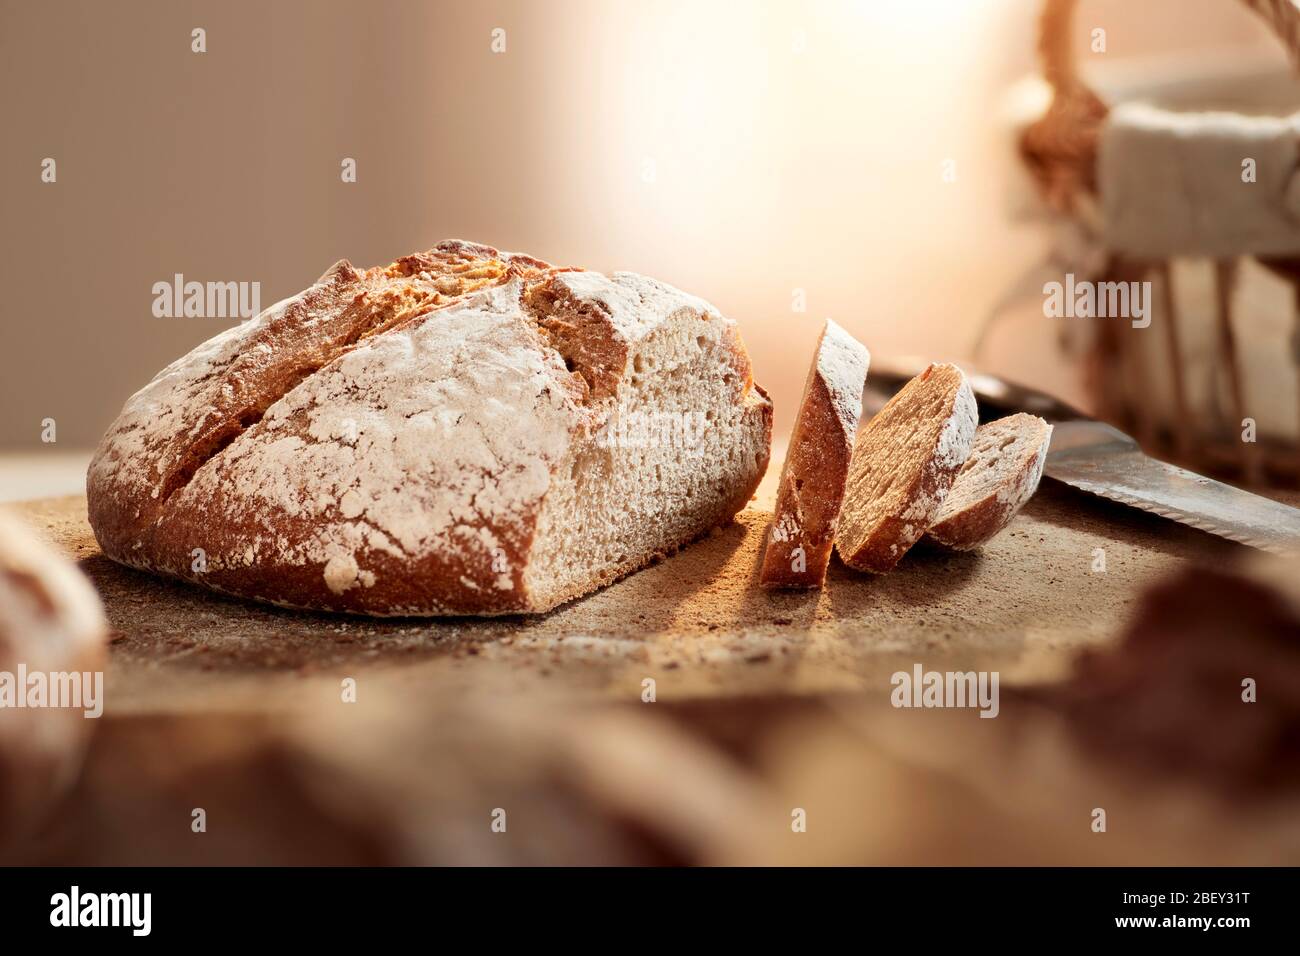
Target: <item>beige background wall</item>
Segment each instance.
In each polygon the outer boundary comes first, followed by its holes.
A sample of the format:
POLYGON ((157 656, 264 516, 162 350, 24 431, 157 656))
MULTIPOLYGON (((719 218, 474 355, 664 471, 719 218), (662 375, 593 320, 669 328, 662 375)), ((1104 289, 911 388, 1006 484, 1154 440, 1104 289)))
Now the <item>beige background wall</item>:
MULTIPOLYGON (((231 323, 220 319, 153 318, 151 286, 179 272, 192 280, 261 281, 263 306, 303 288, 340 256, 370 266, 456 235, 591 268, 645 271, 703 296, 740 320, 761 380, 777 397, 779 430, 788 429, 809 353, 823 317, 832 315, 876 352, 965 358, 980 315, 1040 249, 1040 234, 1006 219, 1007 153, 997 108, 1006 85, 1032 68, 1034 10, 1031 0, 742 3, 563 0, 523 2, 96 2, 4 0, 0 17, 0 94, 5 119, 0 164, 0 265, 5 293, 0 309, 0 447, 40 449, 40 420, 56 418, 59 449, 92 447, 126 397, 168 362, 231 323), (190 52, 190 30, 207 29, 208 53, 190 52), (339 181, 344 156, 358 161, 358 183, 339 181), (58 183, 40 183, 40 162, 56 158, 58 183), (492 54, 490 30, 506 28, 507 52, 492 54), (807 313, 791 312, 794 289, 806 290, 807 313), (956 159, 957 182, 942 182, 941 163, 956 159)), ((1109 55, 1229 45, 1277 56, 1261 27, 1227 0, 1099 0, 1085 5, 1085 19, 1108 28, 1109 55)), ((1069 392, 1071 382, 1050 357, 1051 331, 1035 323, 1001 331, 984 363, 1069 392)))

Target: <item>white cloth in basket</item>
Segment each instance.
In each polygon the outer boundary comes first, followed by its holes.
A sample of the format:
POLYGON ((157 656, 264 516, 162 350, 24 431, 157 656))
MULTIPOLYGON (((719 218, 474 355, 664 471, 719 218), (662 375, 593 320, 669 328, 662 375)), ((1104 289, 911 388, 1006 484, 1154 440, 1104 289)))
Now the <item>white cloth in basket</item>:
POLYGON ((1288 117, 1253 116, 1224 112, 1175 112, 1137 101, 1116 105, 1103 125, 1098 156, 1098 189, 1101 200, 1105 244, 1111 249, 1141 257, 1202 256, 1226 258, 1242 255, 1300 255, 1300 114, 1288 117), (1249 181, 1247 160, 1253 160, 1253 181, 1249 181))

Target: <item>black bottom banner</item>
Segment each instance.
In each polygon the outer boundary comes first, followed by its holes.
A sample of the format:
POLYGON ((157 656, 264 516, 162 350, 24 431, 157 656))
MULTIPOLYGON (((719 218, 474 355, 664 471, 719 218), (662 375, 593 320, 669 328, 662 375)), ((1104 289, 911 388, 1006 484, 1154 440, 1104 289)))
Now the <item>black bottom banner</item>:
POLYGON ((1130 937, 1147 942, 1203 938, 1230 945, 1240 932, 1282 931, 1294 921, 1295 869, 694 869, 595 870, 591 869, 52 869, 0 870, 0 911, 8 940, 47 935, 211 943, 284 939, 299 943, 398 938, 433 927, 472 926, 492 940, 516 930, 534 940, 557 932, 569 938, 603 927, 638 934, 679 930, 734 943, 747 938, 770 944, 774 934, 811 938, 847 932, 862 936, 887 927, 892 935, 909 927, 928 943, 948 938, 1026 940, 1130 937))

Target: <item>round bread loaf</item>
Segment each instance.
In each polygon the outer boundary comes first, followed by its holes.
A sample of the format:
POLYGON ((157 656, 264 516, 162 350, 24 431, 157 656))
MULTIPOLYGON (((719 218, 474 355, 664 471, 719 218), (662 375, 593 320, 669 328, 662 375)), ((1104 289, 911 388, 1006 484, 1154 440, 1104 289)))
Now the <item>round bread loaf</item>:
POLYGON ((93 723, 86 711, 102 710, 102 673, 108 629, 97 597, 91 585, 70 562, 47 546, 17 520, 0 511, 0 848, 32 823, 74 776, 93 723))
POLYGON ((101 443, 88 472, 89 521, 105 553, 123 564, 192 581, 224 592, 288 606, 381 615, 468 615, 542 612, 617 579, 728 521, 751 497, 768 463, 772 405, 756 385, 735 324, 699 299, 641 275, 556 269, 537 259, 450 240, 431 250, 362 272, 343 260, 305 291, 205 343, 167 368, 129 401, 101 443))

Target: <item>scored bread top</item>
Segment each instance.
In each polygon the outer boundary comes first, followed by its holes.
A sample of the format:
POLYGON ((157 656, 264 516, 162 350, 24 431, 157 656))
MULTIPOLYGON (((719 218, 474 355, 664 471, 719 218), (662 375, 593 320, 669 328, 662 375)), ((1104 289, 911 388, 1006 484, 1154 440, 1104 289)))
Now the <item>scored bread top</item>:
POLYGON ((980 426, 977 430, 971 452, 937 514, 928 534, 930 538, 948 547, 960 550, 971 549, 987 541, 1004 529, 1034 493, 1041 478, 1052 429, 1043 419, 1024 413, 1018 413, 980 426))
POLYGON ((835 538, 836 551, 848 566, 876 573, 890 570, 928 529, 970 450, 977 422, 976 402, 965 374, 950 364, 933 364, 905 385, 860 431, 855 442, 844 499, 835 538))
POLYGON ((403 257, 391 264, 360 271, 342 259, 305 291, 275 304, 250 321, 226 330, 171 364, 131 398, 99 447, 88 477, 93 524, 112 535, 129 533, 131 526, 150 521, 204 464, 258 423, 272 405, 329 362, 371 338, 393 331, 416 317, 454 303, 479 290, 500 285, 515 276, 539 276, 551 267, 531 257, 505 254, 484 246, 452 239, 427 252, 403 257))
POLYGON ((870 357, 866 348, 836 323, 827 319, 810 366, 797 419, 780 477, 777 500, 759 580, 765 587, 819 587, 823 583, 832 548, 835 525, 843 496, 854 439, 861 413, 862 395, 870 357))
POLYGON ((193 350, 132 397, 101 443, 87 475, 90 521, 105 552, 119 561, 277 603, 373 613, 494 613, 531 609, 522 576, 550 475, 576 436, 596 430, 618 401, 613 393, 636 342, 678 313, 706 316, 723 334, 739 397, 751 388, 749 363, 732 322, 696 298, 643 276, 555 270, 539 260, 457 240, 385 267, 361 271, 342 261, 309 289, 193 350))

